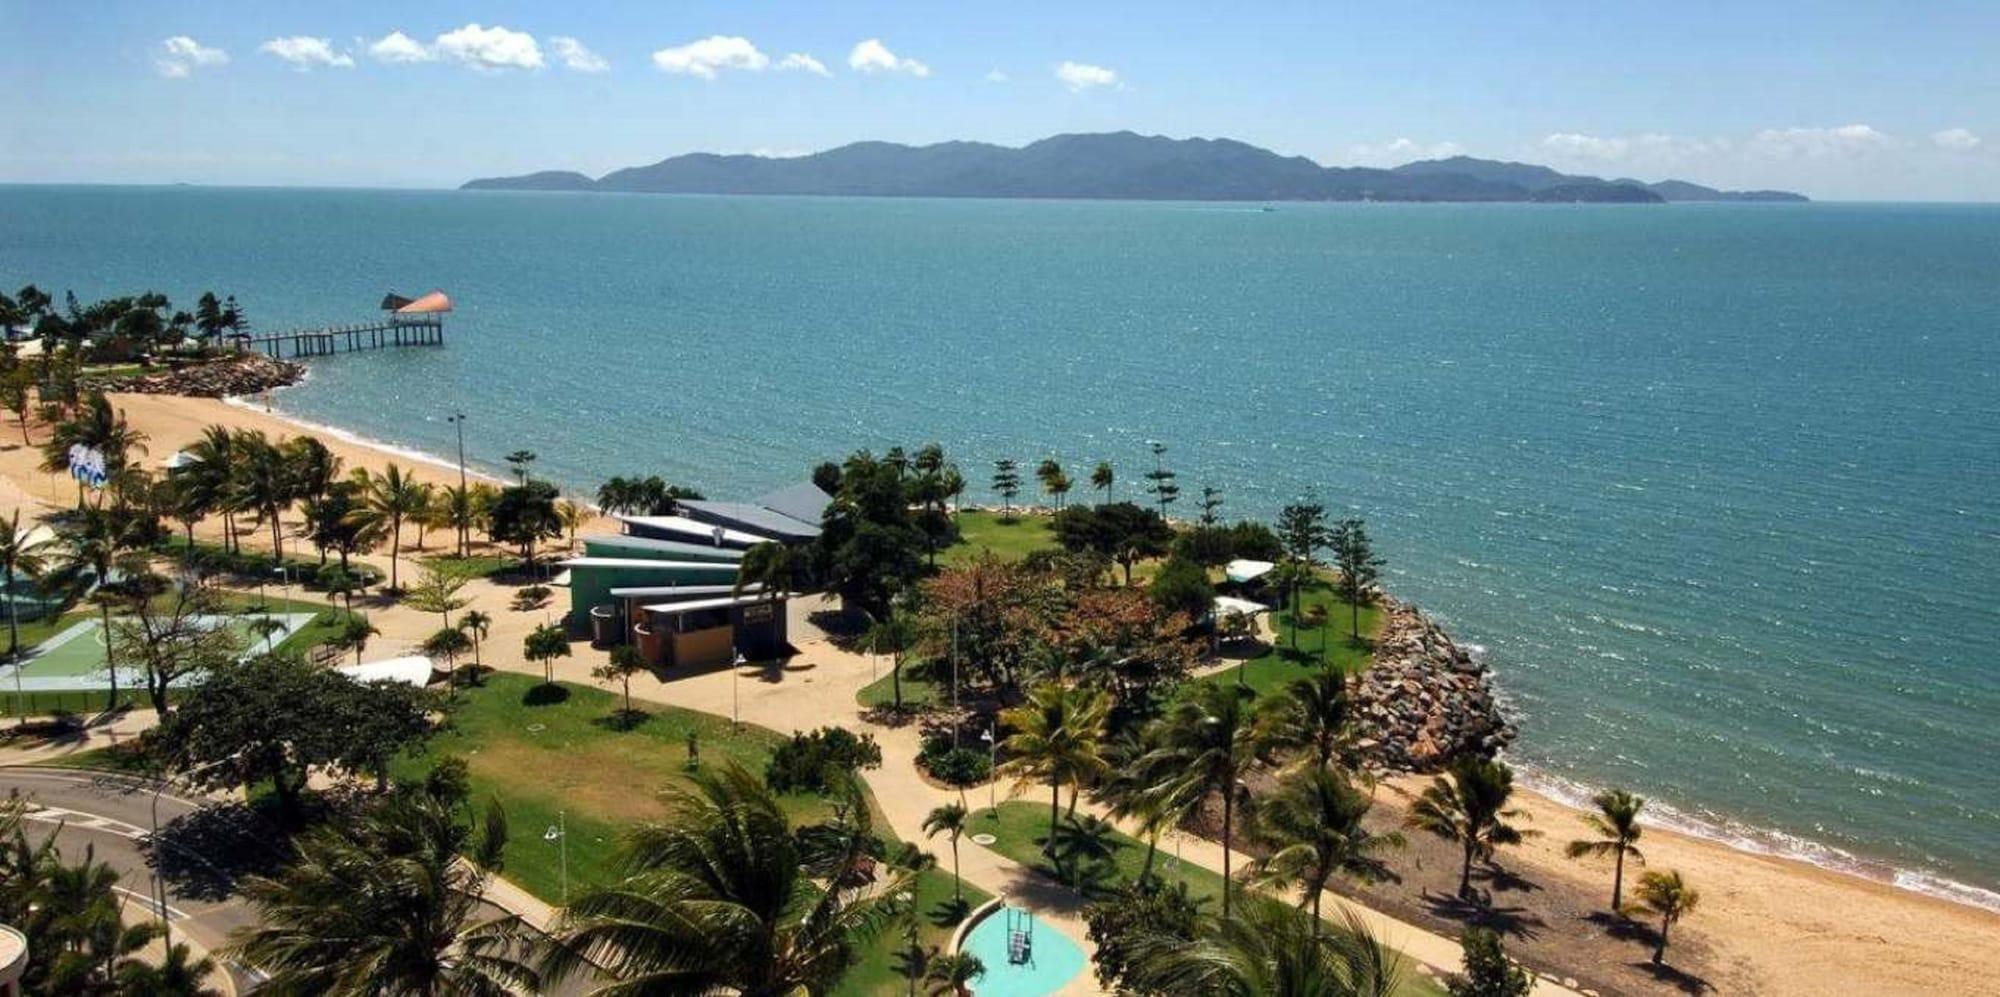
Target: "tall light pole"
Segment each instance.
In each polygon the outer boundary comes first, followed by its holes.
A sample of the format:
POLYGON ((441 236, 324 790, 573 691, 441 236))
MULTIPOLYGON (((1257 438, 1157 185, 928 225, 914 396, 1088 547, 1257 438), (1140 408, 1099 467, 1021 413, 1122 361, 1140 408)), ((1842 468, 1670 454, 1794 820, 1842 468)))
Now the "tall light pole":
MULTIPOLYGON (((457 433, 458 466, 460 479, 460 496, 463 501, 469 502, 469 497, 464 445, 464 424, 467 416, 461 411, 456 411, 447 418, 447 422, 455 425, 457 433)), ((468 537, 462 520, 457 529, 458 534, 460 555, 465 555, 468 537)))
POLYGON ((558 810, 558 824, 550 827, 545 831, 544 840, 557 842, 559 846, 561 877, 561 896, 563 905, 567 905, 567 848, 566 811, 558 810))
POLYGON ((989 819, 997 819, 997 716, 991 723, 988 731, 981 734, 989 746, 989 819))
POLYGON ((742 668, 746 662, 745 657, 738 650, 732 647, 732 726, 734 731, 740 733, 741 729, 740 714, 740 678, 742 668))

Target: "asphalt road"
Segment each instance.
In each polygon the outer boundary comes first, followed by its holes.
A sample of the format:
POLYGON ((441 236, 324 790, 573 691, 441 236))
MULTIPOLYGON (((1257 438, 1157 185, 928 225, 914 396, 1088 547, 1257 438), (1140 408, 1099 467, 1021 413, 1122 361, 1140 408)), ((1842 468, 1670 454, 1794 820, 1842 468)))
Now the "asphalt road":
MULTIPOLYGON (((88 852, 120 873, 119 887, 127 901, 156 917, 154 898, 156 886, 146 844, 154 823, 155 786, 145 781, 104 773, 28 767, 0 767, 0 795, 18 795, 29 802, 28 828, 32 836, 38 828, 55 832, 59 852, 73 862, 88 852)), ((231 931, 250 923, 253 916, 244 903, 196 885, 212 881, 205 877, 174 877, 167 890, 168 930, 173 941, 191 940, 211 953, 225 945, 231 931)), ((201 803, 173 795, 171 788, 157 797, 159 825, 165 826, 200 811, 201 803)), ((179 854, 162 863, 169 868, 201 867, 206 861, 190 847, 179 847, 179 854)), ((240 967, 225 963, 241 995, 253 991, 256 977, 240 967)))
MULTIPOLYGON (((221 806, 175 795, 172 787, 156 795, 157 782, 109 773, 23 766, 0 768, 0 797, 16 794, 29 802, 28 831, 33 838, 39 828, 56 833, 58 850, 72 862, 88 851, 120 874, 119 886, 130 905, 156 917, 152 830, 156 825, 165 830, 157 847, 166 881, 168 926, 174 942, 191 940, 212 954, 226 945, 231 932, 254 922, 254 912, 231 892, 235 880, 246 872, 273 868, 278 854, 263 842, 273 833, 241 807, 221 806)), ((240 995, 253 994, 261 977, 253 971, 222 960, 240 995)), ((573 978, 545 991, 552 997, 586 994, 592 981, 573 978)), ((505 912, 488 904, 482 917, 499 917, 505 912)))

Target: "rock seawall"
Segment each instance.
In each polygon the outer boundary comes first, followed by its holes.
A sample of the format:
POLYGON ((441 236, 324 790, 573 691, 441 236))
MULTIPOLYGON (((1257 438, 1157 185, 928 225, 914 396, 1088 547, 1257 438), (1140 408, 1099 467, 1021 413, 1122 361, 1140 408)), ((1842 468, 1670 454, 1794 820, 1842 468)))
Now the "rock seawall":
POLYGON ((304 378, 306 369, 302 364, 274 359, 262 354, 247 353, 160 372, 113 378, 85 378, 85 387, 100 391, 216 398, 249 395, 297 383, 304 378))
POLYGON ((1382 621, 1371 666, 1354 682, 1352 712, 1361 728, 1360 750, 1366 762, 1397 771, 1424 772, 1440 770, 1454 758, 1468 754, 1489 757, 1514 739, 1517 732, 1498 707, 1485 665, 1459 646, 1444 630, 1414 607, 1382 596, 1382 621))

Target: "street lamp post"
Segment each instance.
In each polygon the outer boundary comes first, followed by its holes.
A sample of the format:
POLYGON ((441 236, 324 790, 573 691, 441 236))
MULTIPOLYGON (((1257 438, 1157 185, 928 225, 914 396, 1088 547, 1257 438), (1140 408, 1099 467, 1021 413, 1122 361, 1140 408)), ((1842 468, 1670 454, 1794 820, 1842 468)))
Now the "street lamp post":
POLYGON ((544 837, 544 841, 555 841, 559 847, 562 904, 567 905, 567 848, 566 811, 558 810, 558 824, 547 828, 544 837))
POLYGON ((989 746, 989 819, 997 819, 997 717, 991 724, 988 731, 981 734, 989 746))
POLYGON ((740 683, 741 671, 746 662, 745 658, 738 649, 732 648, 732 726, 734 731, 740 733, 741 729, 740 714, 740 683))
MULTIPOLYGON (((461 411, 455 411, 453 415, 447 417, 447 422, 454 424, 457 432, 457 448, 461 498, 469 502, 464 444, 464 424, 467 416, 461 411)), ((461 557, 465 554, 468 539, 465 525, 461 521, 457 530, 461 557)))

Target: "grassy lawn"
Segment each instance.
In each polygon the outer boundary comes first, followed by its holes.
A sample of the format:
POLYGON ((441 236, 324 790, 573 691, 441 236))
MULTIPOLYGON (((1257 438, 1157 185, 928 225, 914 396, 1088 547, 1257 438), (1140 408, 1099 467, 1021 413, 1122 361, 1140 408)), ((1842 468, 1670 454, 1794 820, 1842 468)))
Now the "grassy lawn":
MULTIPOLYGON (((928 850, 939 853, 940 868, 927 871, 917 879, 912 908, 920 946, 943 953, 963 915, 991 900, 991 896, 968 883, 963 887, 964 907, 955 904, 948 845, 943 838, 924 843, 928 850)), ((907 993, 909 980, 902 971, 908 946, 906 926, 892 923, 857 952, 858 959, 832 991, 835 997, 890 997, 907 993)), ((918 992, 925 991, 920 981, 918 992)))
MULTIPOLYGON (((568 877, 572 894, 583 886, 611 881, 622 828, 667 813, 658 793, 671 786, 687 786, 687 735, 695 733, 703 766, 718 766, 734 761, 759 776, 780 735, 748 725, 736 733, 726 718, 655 705, 644 720, 630 730, 620 730, 610 721, 621 702, 610 692, 564 683, 553 697, 541 693, 539 680, 523 675, 495 672, 479 687, 461 690, 448 727, 430 742, 425 755, 401 761, 395 774, 414 778, 445 756, 462 756, 469 765, 475 799, 498 799, 507 814, 511 830, 504 874, 538 897, 559 904, 562 893, 562 852, 557 842, 544 840, 546 831, 564 821, 568 835, 568 877)), ((793 819, 816 820, 828 813, 823 799, 803 795, 783 800, 793 819)))
MULTIPOLYGON (((432 740, 423 756, 401 760, 395 773, 404 779, 419 776, 440 758, 456 755, 468 761, 475 799, 498 799, 511 826, 503 875, 542 899, 559 905, 562 900, 562 851, 544 835, 561 822, 568 834, 568 881, 572 896, 585 887, 614 879, 622 829, 667 813, 658 791, 687 783, 687 734, 697 734, 702 765, 711 767, 735 761, 759 776, 781 736, 751 725, 736 733, 726 718, 658 705, 646 705, 649 716, 632 730, 620 730, 608 721, 621 702, 610 692, 568 684, 560 685, 567 698, 546 704, 533 694, 541 684, 530 676, 494 672, 481 687, 462 690, 449 727, 432 740)), ((897 970, 907 941, 903 928, 895 925, 861 948, 859 962, 836 992, 854 997, 905 992, 906 982, 897 970)), ((922 874, 913 893, 921 943, 944 947, 956 923, 948 851, 941 839, 920 844, 941 857, 941 867, 922 874)), ((816 795, 802 794, 781 798, 793 821, 816 821, 828 815, 827 801, 816 795)), ((973 907, 989 898, 970 886, 965 893, 973 907)))
POLYGON ((520 569, 521 561, 516 557, 496 555, 470 555, 462 558, 452 554, 434 554, 420 557, 420 563, 429 568, 464 578, 482 578, 520 569))
MULTIPOLYGON (((906 706, 921 706, 942 702, 947 693, 946 685, 913 677, 906 663, 901 680, 903 701, 906 706)), ((865 708, 893 705, 895 701, 894 676, 891 670, 889 657, 885 655, 881 660, 881 677, 864 687, 856 694, 857 703, 865 708)))
MULTIPOLYGON (((969 820, 968 834, 989 833, 997 837, 994 850, 1051 878, 1059 878, 1041 850, 1048 830, 1049 814, 1048 806, 1023 799, 1001 803, 996 810, 980 809, 969 820)), ((1164 882, 1185 882, 1191 895, 1207 900, 1206 909, 1212 913, 1219 910, 1223 878, 1217 873, 1199 865, 1176 862, 1171 842, 1163 837, 1159 854, 1154 859, 1154 871, 1164 882)), ((1098 889, 1113 889, 1138 877, 1145 863, 1146 843, 1116 830, 1109 835, 1113 845, 1114 879, 1105 881, 1098 889)), ((1415 963, 1406 959, 1405 975, 1398 992, 1399 997, 1440 997, 1446 991, 1417 972, 1415 963)))
POLYGON ((1046 515, 1019 515, 1011 520, 1003 519, 999 513, 980 510, 961 511, 955 519, 959 533, 958 542, 940 552, 939 563, 946 566, 966 564, 989 551, 1002 560, 1020 560, 1036 550, 1056 548, 1057 544, 1046 515))
MULTIPOLYGON (((1289 681, 1313 674, 1326 664, 1354 674, 1366 668, 1372 656, 1372 640, 1380 627, 1380 609, 1364 606, 1360 612, 1361 642, 1350 638, 1350 607, 1335 594, 1331 586, 1322 582, 1301 594, 1302 606, 1322 606, 1328 610, 1328 624, 1321 628, 1296 628, 1288 606, 1275 611, 1271 617, 1276 632, 1275 645, 1241 664, 1240 679, 1261 697, 1278 691, 1289 681), (1296 653, 1290 647, 1295 628, 1299 647, 1296 653)), ((1233 668, 1213 674, 1207 681, 1238 681, 1239 669, 1233 668)))

